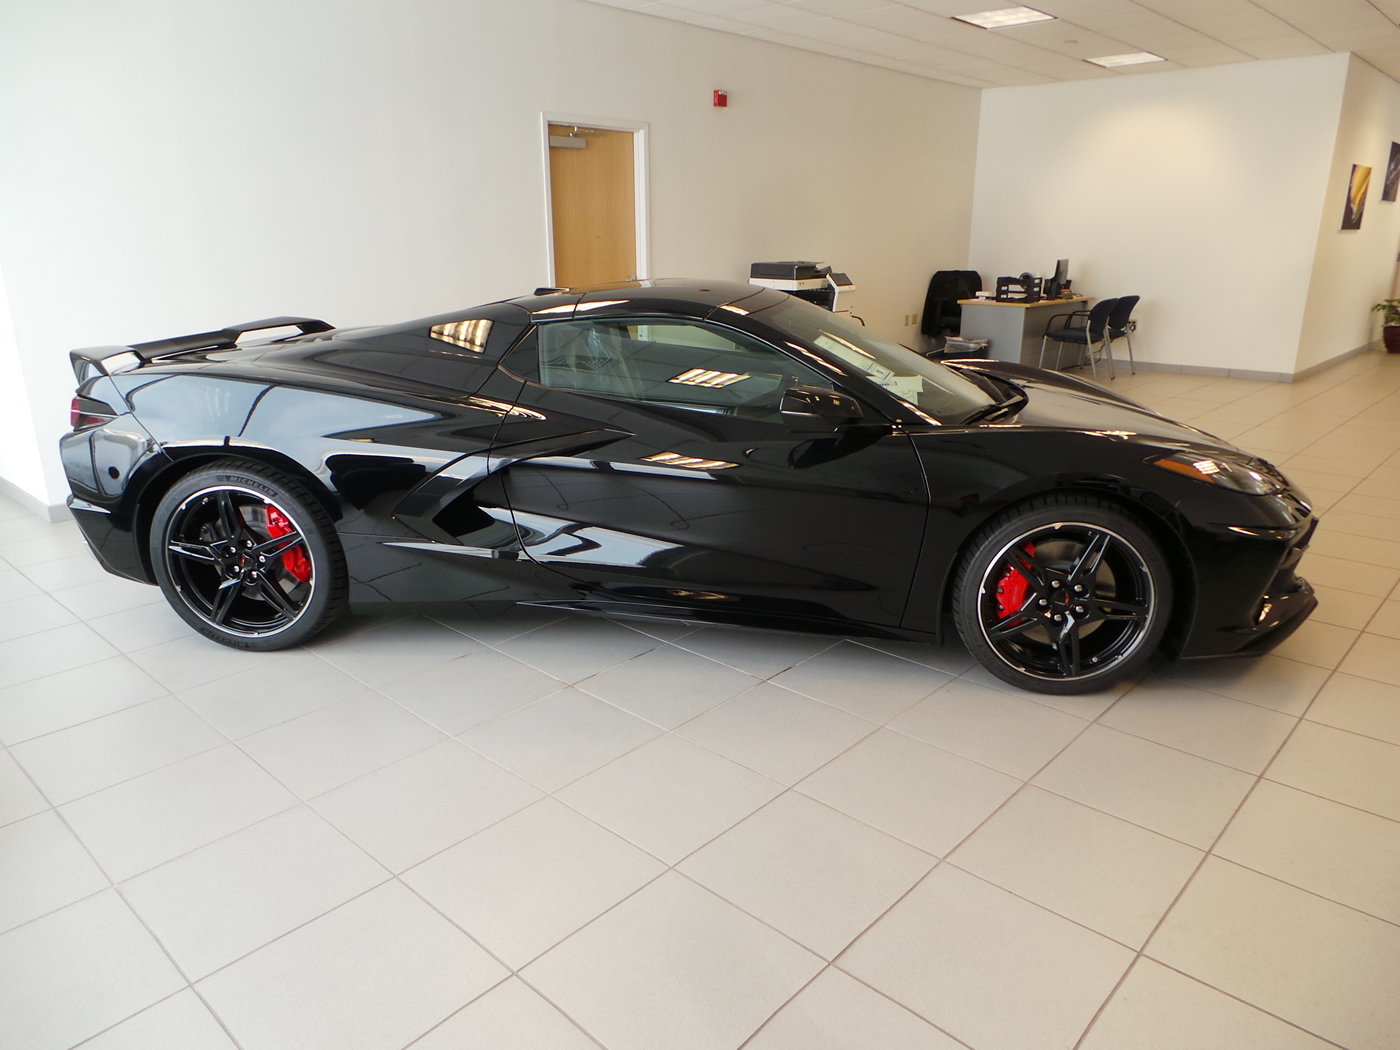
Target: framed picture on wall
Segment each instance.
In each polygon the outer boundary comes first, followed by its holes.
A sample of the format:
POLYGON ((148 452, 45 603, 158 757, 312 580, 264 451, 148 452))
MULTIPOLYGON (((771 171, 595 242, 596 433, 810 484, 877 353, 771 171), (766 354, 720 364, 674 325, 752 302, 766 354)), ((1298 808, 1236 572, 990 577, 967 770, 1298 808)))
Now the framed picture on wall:
POLYGON ((1395 202, 1400 191, 1400 143, 1392 142, 1386 172, 1381 200, 1389 202, 1395 202))
POLYGON ((1341 226, 1343 230, 1360 230, 1372 170, 1370 166, 1352 165, 1349 187, 1341 226))

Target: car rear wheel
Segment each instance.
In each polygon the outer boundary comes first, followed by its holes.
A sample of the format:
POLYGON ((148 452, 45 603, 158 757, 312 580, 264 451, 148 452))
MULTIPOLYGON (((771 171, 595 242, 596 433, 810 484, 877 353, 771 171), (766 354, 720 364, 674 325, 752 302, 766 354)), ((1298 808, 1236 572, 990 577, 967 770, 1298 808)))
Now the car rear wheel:
POLYGON ((1085 693, 1103 688, 1137 671, 1155 651, 1167 626, 1172 602, 1171 576, 1157 542, 1139 522, 1114 504, 1088 496, 1055 496, 1038 499, 991 522, 974 542, 955 579, 953 601, 954 620, 965 645, 986 669, 1008 683, 1033 691, 1057 694, 1085 693))
POLYGON ((297 645, 321 631, 346 608, 347 582, 344 555, 331 520, 319 502, 297 481, 271 468, 235 461, 218 461, 181 479, 165 494, 154 515, 150 538, 152 563, 159 583, 172 608, 197 631, 222 644, 247 650, 275 650, 297 645))

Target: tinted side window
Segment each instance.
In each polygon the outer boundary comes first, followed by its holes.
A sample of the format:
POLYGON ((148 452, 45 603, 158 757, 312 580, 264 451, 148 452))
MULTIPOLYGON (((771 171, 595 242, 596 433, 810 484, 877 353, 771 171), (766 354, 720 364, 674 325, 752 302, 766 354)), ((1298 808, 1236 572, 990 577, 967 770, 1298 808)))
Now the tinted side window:
POLYGON ((618 398, 671 405, 750 418, 777 418, 782 390, 793 385, 833 386, 825 377, 775 349, 739 333, 701 323, 664 319, 602 319, 547 323, 538 328, 538 379, 545 386, 618 398))

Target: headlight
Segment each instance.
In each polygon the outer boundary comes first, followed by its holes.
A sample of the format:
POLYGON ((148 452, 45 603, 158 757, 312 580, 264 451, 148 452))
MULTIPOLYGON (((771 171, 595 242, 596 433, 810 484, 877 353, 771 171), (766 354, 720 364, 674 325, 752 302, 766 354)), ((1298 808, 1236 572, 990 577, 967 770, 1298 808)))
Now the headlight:
POLYGON ((1213 452, 1208 454, 1184 451, 1150 460, 1153 465, 1189 478, 1252 495, 1273 495, 1287 488, 1289 483, 1276 469, 1263 461, 1240 455, 1213 452))

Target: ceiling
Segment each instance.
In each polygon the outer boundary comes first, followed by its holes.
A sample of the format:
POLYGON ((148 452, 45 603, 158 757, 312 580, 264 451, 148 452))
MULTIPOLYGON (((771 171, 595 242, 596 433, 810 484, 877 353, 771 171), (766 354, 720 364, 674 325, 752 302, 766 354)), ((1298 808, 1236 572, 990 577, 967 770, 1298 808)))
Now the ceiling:
POLYGON ((952 20, 951 16, 1013 6, 1018 0, 642 0, 590 0, 594 2, 974 87, 1008 86, 1129 75, 1174 69, 1351 51, 1396 79, 1400 79, 1400 0, 1023 0, 1031 7, 1056 16, 1056 20, 990 31, 952 20), (1088 63, 1085 59, 1141 51, 1162 56, 1166 61, 1109 70, 1088 63))

